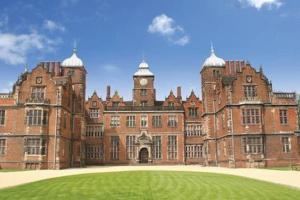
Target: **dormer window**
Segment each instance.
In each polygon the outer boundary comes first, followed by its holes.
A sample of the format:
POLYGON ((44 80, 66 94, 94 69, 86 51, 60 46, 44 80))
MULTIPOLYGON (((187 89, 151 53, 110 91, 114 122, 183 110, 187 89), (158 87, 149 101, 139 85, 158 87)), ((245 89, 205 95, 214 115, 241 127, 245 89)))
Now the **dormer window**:
POLYGON ((92 102, 92 107, 97 107, 97 102, 95 101, 92 102))
POLYGON ((99 116, 99 109, 92 108, 91 110, 90 108, 90 118, 98 118, 99 116))
POLYGON ((257 86, 251 85, 247 85, 245 86, 244 87, 244 94, 246 98, 252 98, 257 96, 256 87, 257 86))
POLYGON ((198 116, 198 108, 194 107, 190 107, 189 110, 189 117, 193 117, 194 118, 198 116))
POLYGON ((175 105, 174 102, 168 102, 168 107, 173 108, 174 108, 175 105))
POLYGON ((44 87, 33 87, 32 90, 31 98, 36 100, 40 100, 44 99, 44 87))
POLYGON ((114 107, 118 107, 119 106, 119 102, 112 102, 112 106, 114 107))

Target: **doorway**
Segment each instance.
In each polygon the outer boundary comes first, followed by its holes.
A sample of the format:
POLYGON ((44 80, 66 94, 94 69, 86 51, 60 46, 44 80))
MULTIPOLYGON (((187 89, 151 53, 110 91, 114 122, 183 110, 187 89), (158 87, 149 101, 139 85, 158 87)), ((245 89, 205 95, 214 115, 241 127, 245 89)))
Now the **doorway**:
POLYGON ((143 148, 140 150, 139 157, 139 162, 141 163, 145 163, 143 164, 148 163, 148 159, 149 153, 147 148, 143 148))

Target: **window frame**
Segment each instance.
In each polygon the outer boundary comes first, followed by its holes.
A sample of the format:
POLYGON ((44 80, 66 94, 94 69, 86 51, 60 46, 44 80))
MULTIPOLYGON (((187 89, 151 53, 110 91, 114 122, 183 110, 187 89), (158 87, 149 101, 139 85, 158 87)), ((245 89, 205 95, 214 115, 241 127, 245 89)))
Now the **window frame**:
POLYGON ((0 109, 0 126, 5 126, 6 120, 6 109, 0 109))
POLYGON ((0 138, 0 156, 2 156, 6 155, 7 141, 7 139, 5 138, 0 138))
POLYGON ((153 145, 152 154, 153 160, 161 160, 162 158, 162 136, 154 135, 153 137, 152 135, 152 139, 153 145))
POLYGON ((174 160, 178 159, 178 139, 177 135, 168 135, 167 152, 167 156, 168 160, 174 160))
POLYGON ((281 125, 287 125, 288 123, 288 110, 286 109, 280 109, 279 112, 279 120, 281 125))

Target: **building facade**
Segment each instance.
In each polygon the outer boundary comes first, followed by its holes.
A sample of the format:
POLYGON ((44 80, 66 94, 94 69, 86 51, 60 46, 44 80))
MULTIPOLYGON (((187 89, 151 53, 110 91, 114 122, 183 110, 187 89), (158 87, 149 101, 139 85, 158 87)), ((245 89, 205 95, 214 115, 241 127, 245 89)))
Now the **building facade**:
POLYGON ((0 95, 0 168, 55 169, 93 165, 178 164, 197 164, 207 166, 242 167, 264 167, 287 166, 296 163, 300 163, 300 138, 298 122, 298 105, 295 93, 273 92, 271 83, 264 74, 262 69, 257 71, 246 61, 226 61, 216 56, 213 48, 210 55, 205 61, 200 72, 202 91, 202 101, 193 90, 186 99, 182 98, 181 87, 177 87, 176 95, 172 92, 163 100, 156 100, 155 77, 147 63, 142 61, 133 77, 132 100, 128 101, 124 100, 117 91, 111 94, 111 87, 107 86, 106 98, 102 100, 95 92, 85 101, 86 79, 86 71, 82 60, 77 57, 76 48, 71 57, 66 59, 62 62, 42 62, 30 72, 23 72, 13 86, 12 93, 0 95))

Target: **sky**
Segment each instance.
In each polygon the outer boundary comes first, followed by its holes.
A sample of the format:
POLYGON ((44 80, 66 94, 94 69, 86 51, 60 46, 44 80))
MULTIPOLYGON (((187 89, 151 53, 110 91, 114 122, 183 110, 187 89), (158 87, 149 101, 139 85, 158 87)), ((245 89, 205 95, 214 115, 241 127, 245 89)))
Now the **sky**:
POLYGON ((163 99, 169 94, 170 90, 176 91, 176 86, 182 86, 182 92, 184 99, 193 89, 199 97, 201 92, 200 77, 200 70, 205 59, 209 56, 212 41, 217 55, 226 60, 247 60, 257 69, 262 66, 267 77, 272 80, 274 91, 300 92, 300 0, 145 0, 54 0, 50 1, 38 0, 0 0, 0 92, 6 92, 10 91, 19 74, 23 72, 26 64, 31 70, 41 61, 61 61, 70 56, 75 42, 77 45, 78 55, 83 61, 88 72, 87 79, 87 97, 95 91, 104 99, 106 85, 111 85, 113 91, 118 90, 119 94, 127 100, 132 99, 133 75, 142 59, 145 58, 155 76, 155 86, 158 99, 163 99))

